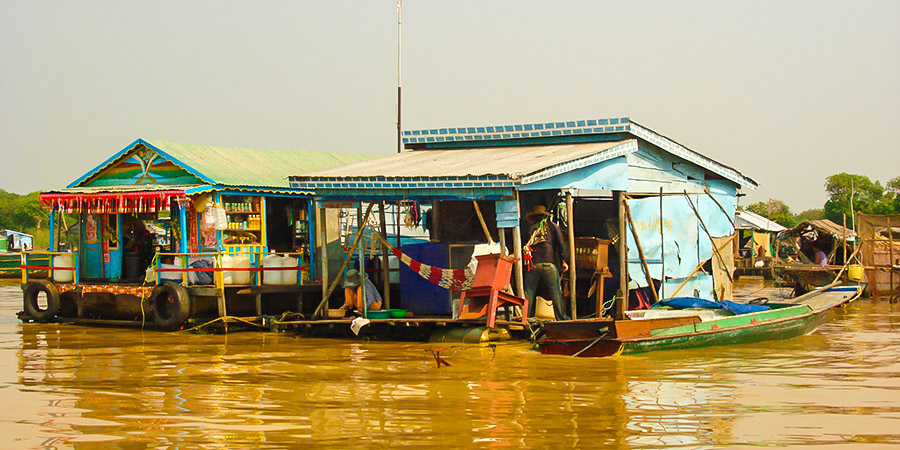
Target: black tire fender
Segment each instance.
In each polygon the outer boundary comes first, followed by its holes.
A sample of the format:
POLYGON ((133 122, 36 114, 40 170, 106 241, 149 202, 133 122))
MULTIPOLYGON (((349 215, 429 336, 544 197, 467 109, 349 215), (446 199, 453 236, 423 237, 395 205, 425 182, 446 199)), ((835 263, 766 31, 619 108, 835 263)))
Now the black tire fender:
POLYGON ((31 317, 36 321, 50 321, 57 315, 60 305, 60 294, 58 289, 53 283, 43 280, 36 280, 28 283, 23 292, 23 306, 27 315, 31 317), (46 295, 47 305, 46 309, 41 309, 38 300, 41 291, 46 295))
POLYGON ((178 329, 186 322, 190 315, 191 306, 190 297, 187 291, 183 286, 170 281, 166 281, 152 289, 149 299, 151 312, 153 319, 158 328, 165 331, 173 331, 178 329))

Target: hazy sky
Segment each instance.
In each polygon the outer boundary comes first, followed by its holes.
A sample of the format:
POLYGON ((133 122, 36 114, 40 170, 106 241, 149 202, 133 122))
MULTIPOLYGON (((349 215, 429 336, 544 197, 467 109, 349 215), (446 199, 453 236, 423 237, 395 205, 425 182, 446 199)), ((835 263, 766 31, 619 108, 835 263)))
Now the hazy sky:
MULTIPOLYGON (((626 116, 756 180, 761 188, 741 200, 742 204, 773 198, 783 199, 795 212, 823 206, 825 177, 847 170, 884 182, 900 173, 900 1, 522 1, 406 1, 402 9, 403 129, 510 124, 626 116)), ((0 0, 0 188, 19 193, 63 187, 137 138, 220 146, 390 154, 396 151, 397 17, 396 1, 72 1, 0 0)))

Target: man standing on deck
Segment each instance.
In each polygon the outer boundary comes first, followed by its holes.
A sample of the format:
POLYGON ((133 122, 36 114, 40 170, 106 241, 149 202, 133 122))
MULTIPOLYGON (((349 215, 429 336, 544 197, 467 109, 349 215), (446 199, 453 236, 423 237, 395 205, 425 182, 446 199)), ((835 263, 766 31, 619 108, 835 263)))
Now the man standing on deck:
POLYGON ((558 226, 549 220, 550 214, 543 205, 536 205, 531 212, 527 213, 526 217, 532 224, 530 230, 531 236, 525 247, 525 253, 530 256, 530 265, 526 255, 526 264, 530 266, 529 270, 524 276, 524 285, 525 297, 529 300, 528 317, 534 317, 535 309, 536 290, 541 280, 549 291, 554 308, 555 320, 571 320, 565 313, 560 284, 560 273, 558 269, 560 260, 563 273, 568 269, 568 252, 566 242, 558 226))

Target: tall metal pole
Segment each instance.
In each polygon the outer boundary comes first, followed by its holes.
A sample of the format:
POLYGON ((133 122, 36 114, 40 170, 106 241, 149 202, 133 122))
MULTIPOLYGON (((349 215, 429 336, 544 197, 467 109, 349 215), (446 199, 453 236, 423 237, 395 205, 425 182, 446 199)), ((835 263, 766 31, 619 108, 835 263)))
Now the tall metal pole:
POLYGON ((402 0, 397 0, 398 24, 398 49, 397 72, 398 78, 397 101, 397 153, 401 153, 402 148, 401 127, 401 83, 402 79, 401 74, 401 62, 402 58, 401 45, 401 39, 402 35, 401 31, 402 17, 401 11, 402 7, 402 0))

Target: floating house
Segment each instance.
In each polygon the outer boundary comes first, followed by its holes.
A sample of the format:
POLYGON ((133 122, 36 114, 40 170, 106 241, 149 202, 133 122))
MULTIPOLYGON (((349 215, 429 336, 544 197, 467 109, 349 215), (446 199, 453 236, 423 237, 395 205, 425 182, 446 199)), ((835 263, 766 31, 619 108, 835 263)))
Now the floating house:
POLYGON ((803 221, 794 227, 779 232, 775 238, 776 254, 774 275, 787 284, 794 285, 796 293, 801 294, 834 282, 839 274, 846 279, 847 273, 841 269, 848 261, 856 246, 857 234, 852 230, 826 219, 803 221), (827 264, 823 266, 814 263, 816 247, 827 255, 827 264))
POLYGON ((2 230, 0 233, 0 251, 12 252, 15 251, 28 250, 33 248, 33 235, 32 235, 11 230, 2 230))
POLYGON ((774 244, 777 233, 784 231, 785 227, 753 212, 739 209, 735 214, 735 227, 738 233, 738 237, 735 241, 735 275, 761 275, 771 279, 774 266, 773 262, 775 251, 774 244))
MULTIPOLYGON (((545 207, 566 232, 571 252, 565 281, 567 310, 571 317, 606 316, 622 318, 625 310, 646 306, 656 298, 686 295, 712 299, 730 297, 733 262, 734 219, 738 190, 758 188, 752 179, 628 118, 453 128, 439 128, 402 132, 406 152, 290 177, 290 186, 297 191, 315 191, 316 208, 323 212, 329 209, 378 203, 427 205, 430 242, 399 248, 408 261, 416 261, 418 272, 401 266, 400 299, 393 304, 420 315, 453 316, 459 311, 458 293, 435 284, 453 270, 464 270, 477 244, 495 243, 518 260, 513 269, 514 292, 523 297, 522 246, 530 238, 525 214, 538 205, 545 207), (421 265, 430 267, 430 274, 422 274, 421 265)), ((332 269, 323 272, 323 284, 342 276, 332 269)), ((322 298, 327 307, 336 307, 335 299, 322 298)), ((334 267, 323 253, 321 267, 334 267)))
POLYGON ((319 289, 311 282, 315 274, 315 218, 310 212, 311 191, 290 188, 286 176, 363 161, 372 156, 306 151, 242 149, 193 145, 138 139, 72 182, 67 188, 42 193, 40 199, 50 210, 50 252, 26 252, 26 259, 49 253, 54 262, 47 268, 26 260, 22 272, 25 301, 24 320, 50 320, 61 318, 70 321, 155 325, 165 329, 178 329, 187 321, 232 316, 259 316, 298 310, 304 292, 319 289), (80 238, 75 252, 57 252, 61 229, 58 218, 61 213, 77 215, 80 238), (31 280, 30 272, 51 269, 51 280, 31 280), (49 299, 46 309, 38 306, 36 299, 42 291, 49 299))

